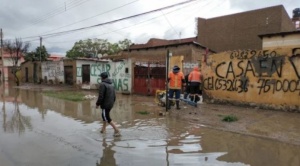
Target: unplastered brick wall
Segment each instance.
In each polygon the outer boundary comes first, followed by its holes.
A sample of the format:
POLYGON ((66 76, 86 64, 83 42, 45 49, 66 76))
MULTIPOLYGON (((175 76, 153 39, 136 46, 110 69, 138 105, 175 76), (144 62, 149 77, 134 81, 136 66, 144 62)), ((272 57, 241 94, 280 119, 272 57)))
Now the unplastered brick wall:
POLYGON ((241 50, 224 52, 216 54, 209 55, 206 60, 202 62, 203 84, 203 92, 207 102, 216 102, 229 103, 243 105, 249 105, 261 108, 271 108, 275 109, 300 112, 300 48, 277 48, 279 49, 265 50, 241 50))

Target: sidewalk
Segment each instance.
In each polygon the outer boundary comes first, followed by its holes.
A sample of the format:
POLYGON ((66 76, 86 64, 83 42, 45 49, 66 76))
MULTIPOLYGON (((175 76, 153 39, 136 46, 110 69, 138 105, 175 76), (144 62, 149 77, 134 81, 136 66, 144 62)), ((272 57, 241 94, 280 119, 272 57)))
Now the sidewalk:
POLYGON ((196 108, 182 103, 181 106, 182 107, 179 111, 174 108, 172 108, 169 114, 170 116, 183 118, 189 122, 205 125, 207 127, 233 132, 239 133, 247 135, 254 136, 271 139, 293 144, 300 145, 300 113, 294 113, 281 111, 267 110, 243 107, 229 105, 209 104, 202 103, 196 108), (223 117, 228 115, 233 115, 237 117, 239 121, 231 122, 226 122, 222 121, 223 117))

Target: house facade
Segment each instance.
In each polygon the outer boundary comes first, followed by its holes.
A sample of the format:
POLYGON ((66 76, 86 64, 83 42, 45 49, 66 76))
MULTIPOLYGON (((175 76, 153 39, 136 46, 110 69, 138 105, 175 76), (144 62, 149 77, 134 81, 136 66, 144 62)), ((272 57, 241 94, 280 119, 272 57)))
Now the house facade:
POLYGON ((76 85, 80 85, 82 89, 97 89, 100 82, 101 82, 101 78, 98 76, 103 72, 107 72, 109 75, 109 77, 112 81, 116 91, 121 92, 126 92, 131 93, 132 86, 131 77, 132 76, 131 71, 132 71, 131 66, 131 61, 129 60, 112 61, 108 60, 102 60, 86 58, 86 59, 82 58, 80 59, 76 59, 76 85))
POLYGON ((29 83, 57 84, 64 84, 73 85, 78 87, 82 89, 97 89, 99 84, 101 80, 99 76, 102 72, 108 72, 109 77, 112 81, 116 91, 121 92, 131 93, 132 85, 131 73, 132 69, 130 60, 122 60, 114 62, 109 60, 100 60, 96 58, 89 58, 67 59, 68 58, 57 61, 51 61, 35 62, 27 61, 21 64, 21 82, 24 83, 28 82, 29 83))
POLYGON ((291 19, 282 5, 271 7, 234 14, 214 18, 206 19, 202 18, 198 18, 198 43, 202 44, 213 50, 219 52, 231 50, 262 49, 262 42, 258 35, 290 31, 295 31, 296 29, 291 19))
POLYGON ((300 46, 300 31, 292 31, 288 32, 281 32, 277 33, 265 34, 259 35, 262 41, 262 47, 263 49, 278 48, 287 48, 285 47, 299 48, 300 46))
POLYGON ((169 72, 174 65, 178 65, 181 69, 184 74, 188 74, 195 66, 201 66, 201 62, 204 54, 210 54, 215 51, 208 50, 203 46, 197 43, 197 37, 192 38, 178 39, 174 40, 154 39, 150 39, 147 43, 143 44, 139 44, 131 45, 128 50, 123 50, 121 55, 116 56, 102 57, 104 58, 108 58, 114 61, 126 59, 131 61, 132 67, 132 74, 133 72, 132 81, 133 93, 137 94, 148 95, 155 95, 156 90, 165 90, 166 74, 166 59, 168 51, 170 56, 169 65, 169 72))
POLYGON ((213 102, 232 103, 240 105, 249 105, 264 108, 268 108, 300 112, 300 31, 293 31, 289 32, 284 32, 259 35, 262 40, 262 50, 236 50, 223 52, 211 55, 208 59, 207 63, 204 63, 202 69, 204 78, 203 83, 204 94, 206 102, 213 102))
POLYGON ((62 60, 58 61, 45 61, 41 63, 41 76, 42 82, 46 83, 55 84, 63 84, 65 83, 64 70, 64 65, 62 60))
POLYGON ((33 61, 35 62, 30 61, 26 61, 22 63, 21 62, 20 68, 21 66, 21 71, 20 69, 21 75, 21 83, 36 83, 40 82, 40 81, 42 77, 41 62, 39 61, 33 61))
MULTIPOLYGON (((1 73, 1 77, 3 77, 0 79, 7 81, 14 81, 15 79, 13 73, 12 75, 12 71, 14 64, 12 63, 16 60, 12 60, 16 57, 15 56, 14 54, 12 55, 7 52, 4 51, 2 55, 2 68, 0 69, 1 73)), ((24 63, 24 57, 21 53, 21 55, 19 55, 18 64, 16 64, 16 66, 20 66, 23 61, 24 63)))

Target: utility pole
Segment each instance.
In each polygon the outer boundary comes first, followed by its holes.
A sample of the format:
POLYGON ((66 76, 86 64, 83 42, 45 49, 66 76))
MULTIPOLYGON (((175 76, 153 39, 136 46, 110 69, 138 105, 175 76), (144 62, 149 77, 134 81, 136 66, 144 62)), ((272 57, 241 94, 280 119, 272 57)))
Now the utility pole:
POLYGON ((4 80, 4 70, 3 72, 4 68, 3 51, 3 36, 2 27, 0 30, 0 44, 1 50, 0 51, 2 63, 2 68, 0 78, 1 76, 0 80, 4 80))
MULTIPOLYGON (((41 72, 42 64, 42 55, 41 57, 42 51, 42 37, 40 37, 40 66, 38 72, 39 70, 39 76, 42 76, 41 72)), ((41 84, 41 77, 39 77, 39 80, 41 84)))
POLYGON ((169 64, 170 52, 168 48, 166 58, 166 94, 165 92, 166 98, 166 103, 165 101, 166 105, 166 112, 168 112, 168 107, 170 103, 169 102, 169 98, 168 93, 169 89, 168 84, 168 80, 169 68, 169 64))
POLYGON ((42 43, 42 37, 40 37, 40 63, 42 60, 41 59, 41 55, 42 43))

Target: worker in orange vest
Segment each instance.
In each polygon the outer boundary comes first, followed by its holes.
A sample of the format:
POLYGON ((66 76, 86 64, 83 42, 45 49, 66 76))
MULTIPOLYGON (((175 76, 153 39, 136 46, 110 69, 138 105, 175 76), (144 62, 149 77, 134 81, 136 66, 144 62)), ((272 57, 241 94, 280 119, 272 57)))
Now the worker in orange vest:
MULTIPOLYGON (((169 90, 169 100, 174 100, 173 99, 173 97, 175 93, 175 97, 176 109, 180 109, 179 104, 179 103, 181 92, 182 85, 186 84, 185 83, 185 81, 184 74, 181 72, 179 67, 175 65, 173 68, 173 70, 168 74, 169 90)), ((168 108, 169 110, 171 106, 170 104, 170 101, 169 101, 168 108)))
POLYGON ((196 104, 200 99, 200 92, 201 78, 201 74, 198 67, 194 67, 193 71, 190 72, 188 80, 190 83, 190 96, 192 102, 193 100, 196 104))

